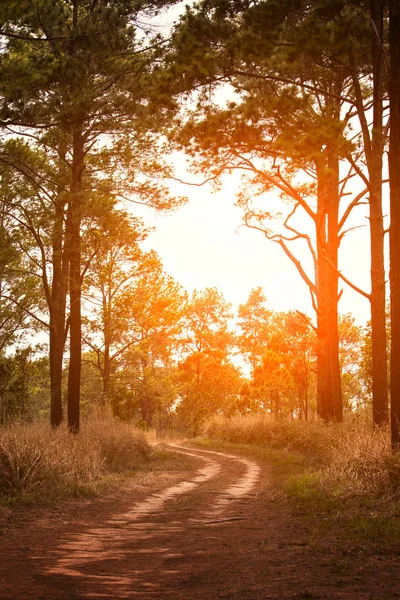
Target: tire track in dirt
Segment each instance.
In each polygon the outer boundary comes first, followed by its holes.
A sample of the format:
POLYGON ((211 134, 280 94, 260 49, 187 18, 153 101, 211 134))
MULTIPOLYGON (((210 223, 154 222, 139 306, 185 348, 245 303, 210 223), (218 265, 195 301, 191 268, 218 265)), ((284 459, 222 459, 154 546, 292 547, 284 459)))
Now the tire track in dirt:
POLYGON ((193 538, 213 540, 205 529, 244 520, 245 516, 235 513, 235 503, 249 501, 250 493, 258 481, 260 468, 255 462, 239 457, 218 452, 188 449, 183 446, 171 445, 171 451, 195 458, 203 463, 194 476, 146 498, 132 507, 129 511, 114 515, 99 526, 80 533, 67 536, 52 552, 53 564, 45 569, 45 579, 64 581, 64 587, 71 590, 68 598, 145 598, 149 597, 168 598, 178 598, 173 581, 181 576, 185 577, 185 572, 180 572, 180 562, 185 564, 185 548, 192 545, 193 538), (73 587, 77 596, 71 595, 73 587))

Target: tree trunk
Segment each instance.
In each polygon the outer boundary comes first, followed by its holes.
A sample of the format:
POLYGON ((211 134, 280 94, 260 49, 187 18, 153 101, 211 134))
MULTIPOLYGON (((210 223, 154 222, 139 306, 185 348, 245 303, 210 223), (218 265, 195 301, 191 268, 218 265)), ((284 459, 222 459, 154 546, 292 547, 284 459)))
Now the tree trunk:
POLYGON ((309 406, 308 397, 308 383, 306 379, 305 391, 304 404, 304 419, 307 423, 308 419, 309 406))
MULTIPOLYGON (((379 427, 388 422, 388 394, 386 322, 385 272, 384 257, 384 228, 382 208, 382 176, 384 141, 382 132, 383 122, 383 75, 382 71, 383 55, 383 4, 381 0, 371 0, 372 36, 373 88, 373 126, 370 153, 366 153, 370 185, 370 196, 369 200, 370 210, 371 273, 371 319, 372 341, 372 386, 373 420, 374 425, 379 427)), ((364 140, 364 144, 368 145, 368 140, 364 140)))
POLYGON ((111 302, 110 293, 103 289, 102 293, 103 327, 104 350, 103 357, 104 361, 102 377, 103 375, 103 390, 104 400, 109 399, 110 389, 111 365, 111 334, 112 330, 111 321, 111 302))
MULTIPOLYGON (((55 209, 55 217, 53 231, 52 255, 53 261, 53 271, 51 295, 51 303, 49 307, 50 317, 50 346, 49 350, 50 372, 50 390, 51 400, 50 421, 52 427, 57 427, 61 424, 63 416, 62 405, 62 382, 63 360, 65 341, 66 302, 68 271, 68 246, 67 237, 64 233, 65 201, 65 193, 61 192, 56 200, 55 209)), ((63 162, 65 154, 62 148, 61 165, 61 175, 65 168, 63 162)), ((63 185, 66 179, 61 177, 63 185)))
POLYGON ((81 363, 81 238, 80 231, 81 223, 82 179, 84 165, 84 148, 81 122, 73 125, 72 138, 72 150, 73 156, 72 160, 71 191, 68 215, 68 231, 70 242, 69 280, 70 304, 70 355, 68 379, 68 429, 76 434, 79 430, 81 363))
POLYGON ((382 207, 382 193, 381 184, 377 182, 382 176, 375 177, 371 171, 370 182, 371 186, 370 201, 370 229, 371 251, 371 327, 372 349, 372 392, 373 414, 373 425, 380 427, 388 422, 388 399, 387 395, 388 385, 387 367, 386 308, 384 259, 384 233, 382 207))
POLYGON ((400 442, 400 34, 400 2, 396 0, 389 0, 389 28, 390 62, 389 90, 390 102, 390 134, 389 157, 390 201, 391 220, 390 229, 390 273, 391 295, 391 382, 390 386, 391 394, 391 437, 393 447, 399 448, 400 442))
POLYGON ((328 234, 327 245, 327 262, 328 286, 329 292, 327 300, 328 308, 328 334, 329 356, 329 364, 331 383, 333 418, 334 422, 339 422, 343 421, 342 406, 341 373, 339 355, 338 303, 339 299, 338 283, 339 279, 338 274, 339 225, 339 204, 340 200, 339 193, 339 159, 337 150, 334 148, 328 152, 328 175, 327 195, 328 203, 327 216, 328 220, 327 229, 328 234))
POLYGON ((108 344, 104 350, 104 357, 103 380, 103 391, 104 401, 108 400, 110 393, 110 380, 111 374, 110 353, 110 349, 108 344))
POLYGON ((339 162, 336 148, 329 149, 325 148, 324 156, 317 166, 318 184, 317 233, 317 372, 317 407, 319 416, 326 421, 342 422, 342 403, 339 352, 338 313, 338 258, 339 236, 338 216, 339 206, 339 162))

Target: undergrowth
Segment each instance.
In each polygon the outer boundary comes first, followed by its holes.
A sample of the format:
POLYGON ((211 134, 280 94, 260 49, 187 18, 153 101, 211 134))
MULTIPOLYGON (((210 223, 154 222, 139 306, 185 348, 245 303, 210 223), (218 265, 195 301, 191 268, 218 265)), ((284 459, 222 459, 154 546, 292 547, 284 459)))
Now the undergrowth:
POLYGON ((310 423, 299 421, 279 421, 262 415, 230 418, 215 417, 206 424, 204 434, 209 438, 220 442, 241 443, 276 449, 303 455, 307 476, 302 475, 303 480, 288 482, 289 486, 305 487, 310 486, 337 496, 356 496, 397 497, 400 501, 400 452, 392 452, 388 431, 374 431, 369 425, 352 423, 329 425, 320 422, 310 423))
POLYGON ((242 444, 246 444, 246 454, 250 453, 262 460, 264 455, 265 459, 271 466, 278 493, 295 500, 298 506, 298 512, 308 523, 315 539, 324 539, 330 529, 335 538, 343 539, 345 544, 373 542, 387 545, 400 544, 400 452, 392 452, 389 432, 374 430, 366 424, 350 422, 339 425, 326 425, 322 423, 312 423, 280 421, 264 416, 249 416, 229 418, 214 417, 205 425, 204 436, 218 444, 235 444, 235 452, 242 444))
POLYGON ((118 422, 109 417, 97 417, 83 422, 79 435, 71 435, 64 426, 54 431, 46 424, 16 425, 0 431, 0 498, 50 498, 62 495, 78 495, 82 493, 93 492, 111 475, 116 473, 131 472, 148 461, 151 454, 151 448, 143 433, 136 430, 129 424, 118 422))

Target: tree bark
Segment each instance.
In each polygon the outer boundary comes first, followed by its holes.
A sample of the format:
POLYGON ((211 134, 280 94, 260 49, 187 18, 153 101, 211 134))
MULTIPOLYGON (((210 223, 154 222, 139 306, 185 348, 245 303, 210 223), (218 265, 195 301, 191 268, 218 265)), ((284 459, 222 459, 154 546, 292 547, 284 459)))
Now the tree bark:
POLYGON ((111 282, 109 282, 108 286, 104 286, 102 290, 102 302, 103 324, 103 332, 104 348, 103 359, 104 361, 102 374, 103 380, 103 394, 105 402, 109 398, 110 390, 111 366, 111 346, 112 324, 111 325, 112 302, 110 288, 111 290, 111 282))
POLYGON ((371 15, 373 27, 372 34, 373 92, 373 124, 370 156, 367 156, 370 184, 370 232, 371 254, 371 319, 372 341, 372 386, 373 420, 374 425, 380 427, 388 422, 388 395, 386 317, 385 274, 384 255, 384 227, 382 207, 382 176, 384 143, 382 134, 383 120, 383 6, 382 0, 371 0, 371 15))
POLYGON ((388 420, 388 383, 387 368, 386 305, 384 261, 384 234, 382 204, 382 190, 380 181, 382 177, 378 173, 382 173, 381 167, 377 166, 375 174, 375 166, 370 173, 371 192, 370 197, 370 231, 371 253, 371 327, 372 349, 372 386, 373 422, 375 426, 382 427, 388 420))
POLYGON ((70 242, 69 280, 70 306, 70 354, 68 378, 68 429, 75 434, 79 431, 80 419, 80 392, 81 370, 81 231, 82 178, 84 167, 84 145, 81 123, 74 123, 72 131, 72 166, 70 199, 68 215, 68 231, 70 242))
MULTIPOLYGON (((50 343, 49 352, 50 374, 50 391, 51 399, 50 422, 52 427, 58 427, 61 423, 63 418, 62 401, 62 382, 63 360, 65 341, 66 303, 68 272, 69 261, 67 236, 65 234, 65 194, 62 190, 55 201, 55 215, 52 240, 53 271, 51 295, 51 303, 49 307, 50 317, 50 343)), ((67 184, 63 175, 65 169, 65 149, 61 148, 60 174, 62 185, 67 184)))
POLYGON ((400 34, 400 0, 389 0, 389 34, 390 56, 389 91, 390 103, 390 134, 389 157, 390 201, 391 222, 390 227, 390 259, 391 313, 391 381, 390 385, 391 397, 391 434, 392 446, 396 448, 400 447, 400 34))
POLYGON ((316 276, 317 288, 317 408, 319 416, 325 421, 342 422, 342 402, 339 351, 338 310, 338 264, 339 230, 338 218, 339 210, 339 160, 336 147, 324 149, 324 155, 317 165, 318 185, 318 201, 316 227, 317 247, 317 272, 316 276))
POLYGON ((56 427, 60 425, 63 417, 62 410, 62 377, 63 357, 65 338, 66 289, 66 278, 63 272, 63 211, 57 203, 55 221, 53 235, 53 273, 50 314, 50 347, 49 351, 50 367, 51 409, 50 419, 52 427, 56 427))
POLYGON ((327 229, 328 234, 327 245, 327 256, 328 296, 327 300, 328 310, 328 332, 329 354, 329 367, 330 371, 333 417, 333 421, 338 422, 343 421, 342 406, 341 373, 339 355, 338 303, 339 299, 338 283, 339 279, 338 274, 339 225, 339 204, 340 200, 339 193, 339 158, 336 146, 328 151, 327 164, 328 162, 328 172, 327 193, 328 203, 327 216, 328 220, 327 229))

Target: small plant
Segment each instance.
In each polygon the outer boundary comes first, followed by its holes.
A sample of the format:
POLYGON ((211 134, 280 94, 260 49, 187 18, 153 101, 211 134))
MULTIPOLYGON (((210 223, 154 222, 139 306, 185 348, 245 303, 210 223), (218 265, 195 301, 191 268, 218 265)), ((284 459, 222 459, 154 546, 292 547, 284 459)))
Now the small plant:
POLYGON ((33 492, 43 480, 49 449, 46 447, 39 448, 30 437, 25 435, 19 435, 18 429, 2 434, 0 441, 0 493, 9 494, 21 494, 33 492))
POLYGON ((301 499, 306 500, 314 497, 322 492, 321 485, 320 476, 318 472, 306 472, 299 475, 290 477, 285 484, 285 491, 290 496, 294 496, 301 499))
POLYGON ((83 432, 89 439, 95 439, 98 441, 100 454, 107 470, 113 472, 131 471, 136 469, 140 465, 146 462, 150 459, 151 448, 144 434, 130 425, 126 423, 109 419, 97 420, 89 421, 83 432))

